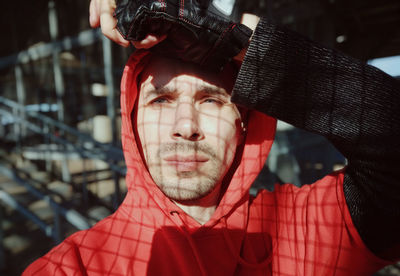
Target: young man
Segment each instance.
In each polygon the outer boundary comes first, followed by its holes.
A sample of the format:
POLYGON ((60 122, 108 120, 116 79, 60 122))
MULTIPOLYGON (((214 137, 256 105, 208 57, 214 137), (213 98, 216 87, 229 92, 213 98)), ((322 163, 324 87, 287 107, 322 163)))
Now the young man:
POLYGON ((143 51, 136 52, 127 63, 121 85, 122 137, 128 172, 127 178, 128 194, 118 211, 89 230, 76 233, 28 268, 25 275, 234 275, 368 275, 400 257, 399 244, 400 190, 398 182, 399 177, 400 91, 399 83, 382 72, 332 50, 326 49, 300 36, 260 20, 237 78, 234 64, 230 63, 218 74, 210 72, 207 68, 143 51), (265 162, 274 137, 275 121, 273 117, 279 118, 299 127, 325 136, 348 158, 348 165, 345 169, 331 174, 312 184, 298 188, 289 184, 276 187, 274 192, 262 191, 254 199, 248 195, 249 188, 265 162))

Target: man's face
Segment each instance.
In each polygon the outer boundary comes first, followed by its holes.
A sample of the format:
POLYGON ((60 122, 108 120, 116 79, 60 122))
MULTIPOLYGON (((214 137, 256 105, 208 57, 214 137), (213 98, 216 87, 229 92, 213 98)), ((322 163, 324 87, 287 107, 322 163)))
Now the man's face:
POLYGON ((230 92, 232 88, 235 76, 234 69, 230 67, 219 74, 205 72, 194 66, 175 60, 158 57, 154 57, 142 73, 136 120, 138 133, 146 163, 150 173, 157 186, 172 200, 180 201, 197 200, 220 188, 222 180, 233 162, 240 135, 240 115, 237 108, 230 100, 230 92))

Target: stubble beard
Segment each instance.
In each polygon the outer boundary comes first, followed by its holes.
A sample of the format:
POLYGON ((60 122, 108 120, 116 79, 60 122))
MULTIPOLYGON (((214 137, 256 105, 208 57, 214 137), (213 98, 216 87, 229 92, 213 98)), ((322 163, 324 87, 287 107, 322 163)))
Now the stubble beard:
POLYGON ((223 164, 222 160, 218 159, 214 150, 209 145, 201 145, 193 142, 191 143, 167 143, 160 146, 157 155, 157 162, 153 161, 153 165, 148 168, 155 183, 166 196, 172 200, 177 201, 193 201, 204 197, 211 193, 218 185, 221 180, 221 176, 223 164), (172 153, 177 154, 187 154, 200 153, 210 158, 204 166, 194 171, 182 172, 177 172, 172 168, 165 164, 161 165, 162 156, 165 156, 172 153), (168 173, 163 173, 163 169, 166 169, 168 173))

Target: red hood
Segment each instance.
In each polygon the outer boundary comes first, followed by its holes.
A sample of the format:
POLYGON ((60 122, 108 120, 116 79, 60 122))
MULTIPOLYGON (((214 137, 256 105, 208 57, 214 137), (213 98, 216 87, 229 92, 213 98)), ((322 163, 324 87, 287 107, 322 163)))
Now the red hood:
MULTIPOLYGON (((126 179, 128 194, 121 207, 128 215, 141 221, 146 220, 151 228, 172 223, 170 216, 171 212, 179 212, 184 223, 192 229, 196 229, 200 226, 196 221, 186 214, 162 193, 153 181, 141 157, 132 126, 131 114, 137 97, 138 91, 137 77, 146 65, 151 54, 147 51, 136 51, 129 59, 125 67, 121 83, 122 142, 127 168, 127 175, 126 179)), ((241 160, 220 203, 211 219, 204 226, 212 227, 217 224, 222 217, 230 217, 227 221, 242 229, 247 217, 249 190, 252 184, 264 165, 273 142, 276 126, 276 120, 258 112, 250 111, 248 115, 248 131, 241 160)))

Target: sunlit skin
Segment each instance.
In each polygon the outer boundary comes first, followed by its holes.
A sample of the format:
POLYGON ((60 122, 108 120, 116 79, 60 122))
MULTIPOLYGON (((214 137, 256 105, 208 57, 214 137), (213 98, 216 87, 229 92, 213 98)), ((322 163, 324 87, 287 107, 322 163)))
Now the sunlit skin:
POLYGON ((157 186, 162 190, 165 195, 174 201, 185 211, 202 223, 208 220, 214 211, 220 194, 222 180, 231 166, 236 153, 236 149, 241 139, 241 121, 240 114, 237 108, 230 100, 230 95, 235 77, 235 70, 233 66, 229 66, 222 72, 218 74, 204 71, 194 65, 161 57, 153 57, 142 73, 136 118, 137 130, 148 169, 157 186))

